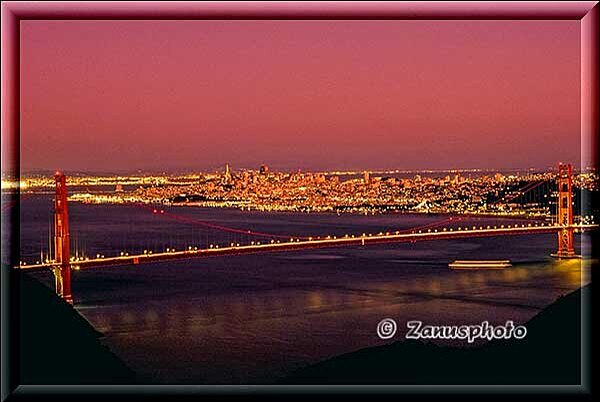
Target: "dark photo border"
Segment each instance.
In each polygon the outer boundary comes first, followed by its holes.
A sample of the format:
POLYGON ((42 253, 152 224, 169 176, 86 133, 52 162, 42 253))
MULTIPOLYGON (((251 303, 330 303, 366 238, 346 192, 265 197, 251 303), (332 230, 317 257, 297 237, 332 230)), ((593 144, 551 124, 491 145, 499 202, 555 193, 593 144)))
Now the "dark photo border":
MULTIPOLYGON (((580 22, 581 46, 581 148, 592 155, 592 165, 598 168, 598 68, 599 2, 566 2, 273 2, 9 2, 1 2, 2 44, 2 172, 18 180, 20 176, 20 22, 26 20, 207 20, 214 19, 247 20, 269 19, 288 20, 304 19, 339 20, 576 20, 580 22)), ((544 400, 553 397, 591 396, 592 386, 591 337, 592 327, 589 301, 582 303, 582 384, 578 386, 457 386, 439 385, 417 386, 395 385, 369 386, 269 386, 265 385, 203 386, 151 385, 91 386, 26 386, 19 383, 19 337, 18 278, 10 267, 19 266, 20 220, 19 191, 10 193, 12 207, 9 214, 3 214, 2 231, 9 234, 10 241, 2 244, 1 301, 2 357, 1 400, 55 397, 81 400, 81 396, 122 396, 128 398, 150 396, 161 398, 200 396, 197 394, 259 395, 266 394, 326 394, 409 393, 449 394, 466 393, 480 393, 511 394, 544 394, 544 400)), ((597 247, 592 246, 591 253, 596 257, 597 247)), ((40 334, 40 338, 47 338, 50 334, 40 334)))

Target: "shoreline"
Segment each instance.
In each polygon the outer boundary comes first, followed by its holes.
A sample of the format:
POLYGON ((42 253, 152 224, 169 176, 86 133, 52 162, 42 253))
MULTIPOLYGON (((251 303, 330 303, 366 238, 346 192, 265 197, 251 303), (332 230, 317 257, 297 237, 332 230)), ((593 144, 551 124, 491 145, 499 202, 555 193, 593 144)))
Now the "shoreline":
MULTIPOLYGON (((207 205, 201 205, 198 203, 171 203, 144 201, 132 202, 134 201, 118 202, 88 202, 78 199, 72 199, 70 194, 68 202, 79 203, 85 205, 121 206, 144 205, 162 205, 168 207, 197 208, 235 210, 245 212, 274 213, 282 214, 289 213, 304 214, 327 215, 340 215, 344 214, 357 215, 389 215, 393 214, 423 216, 455 216, 471 218, 485 218, 508 219, 533 220, 541 220, 546 221, 552 217, 547 216, 537 215, 533 216, 525 213, 509 214, 497 214, 490 212, 478 213, 474 212, 446 211, 436 211, 432 212, 424 211, 406 211, 395 209, 389 211, 383 210, 385 206, 372 206, 373 210, 369 212, 354 210, 352 206, 329 206, 322 210, 306 210, 290 208, 285 207, 267 210, 262 208, 233 206, 207 205), (337 211, 336 208, 342 208, 337 211)), ((50 195, 55 193, 52 191, 43 191, 39 192, 21 192, 20 195, 50 195)))

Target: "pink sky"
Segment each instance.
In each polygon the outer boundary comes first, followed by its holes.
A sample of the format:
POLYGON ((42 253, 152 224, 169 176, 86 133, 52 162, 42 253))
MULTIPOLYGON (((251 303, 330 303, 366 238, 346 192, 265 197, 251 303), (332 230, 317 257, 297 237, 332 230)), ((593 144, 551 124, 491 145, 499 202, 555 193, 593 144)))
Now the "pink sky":
POLYGON ((21 170, 51 169, 100 171, 173 168, 212 169, 228 162, 235 168, 269 164, 272 168, 313 170, 326 169, 515 168, 551 166, 560 160, 580 164, 580 42, 579 21, 21 21, 21 170))

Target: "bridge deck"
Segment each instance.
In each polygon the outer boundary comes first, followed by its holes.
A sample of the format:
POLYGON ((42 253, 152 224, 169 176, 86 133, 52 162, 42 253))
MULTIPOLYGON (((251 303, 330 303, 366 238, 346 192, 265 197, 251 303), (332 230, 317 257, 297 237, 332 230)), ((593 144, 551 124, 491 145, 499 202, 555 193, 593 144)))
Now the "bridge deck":
MULTIPOLYGON (((286 242, 274 241, 262 244, 247 245, 226 247, 218 247, 207 249, 190 249, 179 251, 120 256, 72 261, 73 269, 80 269, 107 266, 122 265, 133 265, 154 262, 226 255, 236 255, 265 252, 289 251, 316 248, 338 247, 390 243, 399 243, 475 237, 486 237, 512 235, 527 235, 545 233, 555 233, 566 228, 562 226, 519 226, 501 228, 457 229, 445 229, 420 233, 403 233, 399 232, 374 235, 319 238, 306 240, 294 239, 286 242)), ((34 270, 39 269, 48 269, 52 267, 52 263, 30 265, 20 265, 20 269, 34 270)), ((582 231, 598 227, 598 225, 573 225, 568 227, 578 231, 582 231)))

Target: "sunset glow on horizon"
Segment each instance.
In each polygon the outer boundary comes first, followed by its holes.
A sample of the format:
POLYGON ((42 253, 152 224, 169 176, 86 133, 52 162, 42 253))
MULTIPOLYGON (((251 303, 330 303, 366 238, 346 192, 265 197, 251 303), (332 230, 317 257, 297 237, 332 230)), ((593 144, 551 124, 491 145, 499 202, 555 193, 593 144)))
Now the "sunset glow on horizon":
POLYGON ((227 162, 233 167, 258 168, 263 162, 275 169, 363 169, 524 168, 553 166, 560 160, 580 165, 580 42, 579 21, 143 21, 30 21, 21 21, 21 170, 52 169, 97 171, 183 168, 212 169, 227 162))

